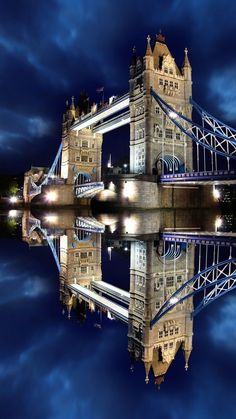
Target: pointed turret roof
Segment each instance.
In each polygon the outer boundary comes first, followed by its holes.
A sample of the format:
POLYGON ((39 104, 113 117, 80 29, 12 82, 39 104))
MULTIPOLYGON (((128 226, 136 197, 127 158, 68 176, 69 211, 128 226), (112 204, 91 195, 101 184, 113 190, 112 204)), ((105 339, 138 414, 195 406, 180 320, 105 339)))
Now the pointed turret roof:
POLYGON ((182 68, 188 67, 192 68, 191 67, 188 56, 188 50, 189 49, 185 48, 184 53, 185 53, 184 60, 182 68))
POLYGON ((153 55, 152 50, 150 43, 151 37, 150 39, 150 35, 148 35, 147 38, 147 44, 145 56, 151 56, 153 55))
POLYGON ((148 384, 149 380, 149 374, 151 367, 152 363, 150 362, 144 361, 145 371, 146 374, 145 379, 146 384, 148 384))
POLYGON ((185 364, 185 369, 187 372, 189 360, 191 354, 191 350, 184 350, 185 364))
MULTIPOLYGON (((173 59, 172 55, 166 43, 165 38, 161 32, 161 30, 157 36, 156 34, 156 41, 155 46, 153 51, 154 63, 154 68, 158 69, 162 69, 162 66, 163 58, 169 55, 172 59, 173 59)), ((176 73, 179 75, 181 75, 181 73, 178 67, 175 62, 176 73)))

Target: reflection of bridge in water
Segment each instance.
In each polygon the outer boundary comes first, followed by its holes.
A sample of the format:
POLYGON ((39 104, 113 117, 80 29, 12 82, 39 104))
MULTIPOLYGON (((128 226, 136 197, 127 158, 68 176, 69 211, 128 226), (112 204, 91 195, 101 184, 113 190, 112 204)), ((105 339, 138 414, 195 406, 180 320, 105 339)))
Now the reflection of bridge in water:
POLYGON ((60 294, 62 302, 67 306, 69 318, 72 309, 76 310, 80 318, 85 317, 88 310, 107 314, 110 319, 118 319, 128 325, 128 349, 133 361, 142 361, 145 367, 147 383, 153 373, 155 382, 160 385, 178 350, 182 348, 184 352, 186 370, 192 349, 193 317, 211 303, 236 287, 236 238, 233 234, 204 232, 168 231, 139 239, 128 235, 122 239, 104 235, 105 243, 110 254, 116 250, 130 255, 130 279, 127 289, 122 289, 119 284, 115 284, 105 281, 101 269, 101 234, 106 226, 91 217, 76 217, 73 228, 61 229, 42 226, 38 220, 31 216, 23 219, 23 238, 31 245, 48 243, 55 259, 60 273, 60 294))
MULTIPOLYGON (((33 168, 25 174, 24 193, 25 202, 30 202, 37 194, 55 204, 74 204, 78 198, 91 198, 96 195, 102 201, 110 200, 121 206, 132 205, 138 207, 154 208, 171 206, 170 195, 174 193, 179 206, 193 205, 190 186, 191 182, 196 186, 195 194, 199 198, 198 193, 203 186, 235 183, 236 174, 234 164, 236 157, 236 131, 210 114, 192 100, 192 71, 186 48, 184 54, 184 61, 182 67, 178 67, 168 47, 162 34, 158 34, 153 50, 148 36, 145 56, 139 57, 134 50, 130 67, 129 92, 119 97, 112 97, 108 104, 103 104, 99 108, 96 103, 90 106, 86 100, 76 104, 73 97, 70 107, 68 103, 63 119, 62 140, 55 159, 50 169, 40 168, 33 168), (102 178, 101 169, 101 155, 103 135, 127 124, 130 126, 129 144, 130 152, 129 173, 123 176, 102 178), (172 191, 165 189, 167 183, 172 191), (107 193, 101 193, 105 187, 107 193)), ((212 205, 209 190, 201 200, 204 207, 212 205)))

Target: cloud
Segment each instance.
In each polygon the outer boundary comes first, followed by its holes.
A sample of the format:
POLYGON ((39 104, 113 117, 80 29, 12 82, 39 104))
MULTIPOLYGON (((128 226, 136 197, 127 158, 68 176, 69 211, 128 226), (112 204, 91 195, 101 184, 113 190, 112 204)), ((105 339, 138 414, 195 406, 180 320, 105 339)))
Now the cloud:
POLYGON ((236 66, 232 68, 222 69, 212 75, 209 82, 211 99, 216 103, 220 113, 224 118, 228 120, 232 120, 236 121, 236 82, 235 78, 236 66))
POLYGON ((215 315, 211 320, 210 325, 210 331, 211 337, 216 346, 222 347, 222 345, 229 350, 236 351, 236 331, 235 327, 236 321, 236 297, 227 295, 223 300, 221 305, 215 315))

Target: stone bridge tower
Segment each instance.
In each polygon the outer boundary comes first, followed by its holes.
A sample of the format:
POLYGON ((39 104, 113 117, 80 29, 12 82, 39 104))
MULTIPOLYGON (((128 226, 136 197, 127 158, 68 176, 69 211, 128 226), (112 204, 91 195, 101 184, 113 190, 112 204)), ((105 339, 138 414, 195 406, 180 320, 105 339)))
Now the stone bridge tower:
POLYGON ((82 184, 88 182, 96 182, 101 181, 101 150, 103 138, 101 134, 93 133, 91 128, 86 128, 79 131, 73 130, 73 124, 78 118, 82 118, 87 116, 77 105, 75 108, 74 99, 72 96, 72 101, 70 106, 67 105, 66 111, 63 117, 62 136, 63 147, 62 150, 61 173, 62 178, 66 179, 66 183, 71 185, 78 184, 82 184))
POLYGON ((164 316, 150 329, 150 322, 154 317, 165 300, 188 279, 192 277, 194 273, 194 247, 171 243, 159 242, 158 245, 153 241, 138 241, 131 243, 130 278, 130 297, 128 331, 128 349, 133 360, 142 360, 144 364, 146 373, 146 382, 149 382, 149 374, 153 373, 156 384, 160 385, 178 350, 182 348, 184 352, 185 362, 185 368, 188 369, 188 361, 192 348, 192 322, 191 315, 193 308, 192 298, 186 300, 183 304, 179 304, 164 316))
POLYGON ((61 268, 60 273, 60 297, 62 301, 67 307, 69 317, 72 306, 75 306, 81 302, 76 298, 72 297, 66 285, 73 284, 78 284, 87 288, 90 288, 91 281, 100 281, 102 276, 101 267, 101 233, 90 233, 83 230, 67 230, 66 235, 60 237, 60 264, 61 268))
POLYGON ((151 86, 159 96, 169 104, 178 112, 190 118, 191 118, 192 109, 188 99, 192 96, 192 84, 191 67, 189 62, 187 49, 185 49, 184 63, 181 70, 177 65, 166 44, 164 36, 160 33, 156 37, 155 48, 152 50, 150 43, 150 38, 148 35, 146 53, 144 57, 137 57, 134 48, 132 62, 130 68, 130 114, 131 118, 130 129, 130 172, 140 174, 173 173, 192 170, 192 141, 189 139, 176 128, 173 123, 162 111, 150 93, 151 86))

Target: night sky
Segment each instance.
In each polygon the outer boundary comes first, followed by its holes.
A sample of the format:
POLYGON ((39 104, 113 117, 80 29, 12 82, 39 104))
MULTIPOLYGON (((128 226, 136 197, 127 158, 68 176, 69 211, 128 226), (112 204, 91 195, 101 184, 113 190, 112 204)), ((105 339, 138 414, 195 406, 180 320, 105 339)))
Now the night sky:
MULTIPOLYGON (((122 94, 128 90, 128 71, 132 48, 135 44, 139 54, 144 55, 146 44, 146 36, 150 34, 154 44, 156 34, 161 29, 178 64, 182 65, 184 48, 188 47, 190 60, 193 70, 193 98, 215 115, 236 126, 236 83, 235 79, 236 59, 235 49, 236 29, 235 21, 236 3, 232 0, 226 2, 222 0, 151 0, 145 1, 135 0, 71 0, 67 1, 59 0, 10 0, 0 3, 0 108, 0 172, 15 173, 28 170, 31 165, 51 165, 60 142, 62 113, 65 107, 65 101, 73 95, 78 98, 81 91, 86 91, 92 100, 99 101, 101 98, 95 89, 104 85, 106 98, 114 94, 122 94)), ((124 154, 128 153, 128 129, 123 129, 118 133, 105 135, 104 150, 104 161, 108 158, 109 152, 113 153, 114 160, 119 157, 118 149, 122 149, 124 154)))

